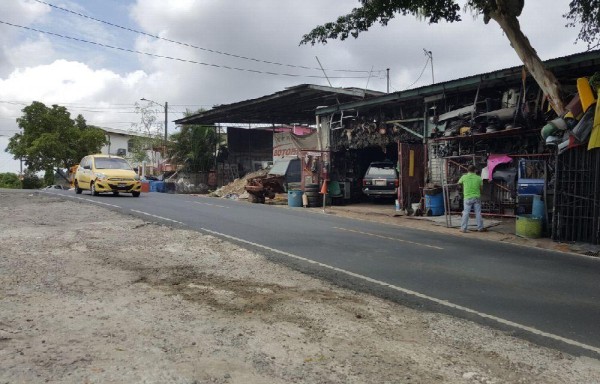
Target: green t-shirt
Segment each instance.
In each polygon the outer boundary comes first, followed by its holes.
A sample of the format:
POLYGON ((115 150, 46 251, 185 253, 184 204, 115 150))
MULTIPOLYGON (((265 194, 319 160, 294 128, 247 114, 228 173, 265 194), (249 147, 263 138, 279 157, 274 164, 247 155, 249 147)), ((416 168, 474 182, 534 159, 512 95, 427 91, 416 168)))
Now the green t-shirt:
POLYGON ((474 198, 479 198, 481 195, 481 188, 483 183, 482 178, 474 173, 466 173, 459 179, 458 183, 463 185, 463 194, 465 199, 474 198))

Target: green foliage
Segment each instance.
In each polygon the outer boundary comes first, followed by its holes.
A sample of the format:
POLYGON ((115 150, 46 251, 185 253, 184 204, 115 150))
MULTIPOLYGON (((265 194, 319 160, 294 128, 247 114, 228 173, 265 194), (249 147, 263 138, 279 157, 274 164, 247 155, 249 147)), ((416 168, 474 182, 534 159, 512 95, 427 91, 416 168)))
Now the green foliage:
POLYGON ((596 48, 600 46, 600 0, 572 0, 569 5, 570 11, 563 16, 569 20, 568 27, 575 27, 578 22, 582 26, 579 33, 578 39, 588 43, 588 49, 596 48))
POLYGON ((28 170, 28 171, 25 172, 22 183, 22 188, 25 189, 38 189, 42 188, 43 184, 43 182, 35 173, 28 170))
MULTIPOLYGON (((172 160, 183 165, 185 171, 193 173, 209 170, 214 163, 215 148, 219 138, 217 134, 214 126, 186 125, 180 126, 180 131, 170 136, 170 153, 172 160)), ((189 110, 185 115, 188 116, 192 114, 189 110)))
POLYGON ((48 169, 44 174, 43 181, 43 185, 41 186, 46 186, 53 185, 55 182, 55 174, 54 169, 48 169))
POLYGON ((56 168, 67 168, 79 162, 81 158, 91 153, 97 153, 106 142, 105 134, 101 129, 87 125, 84 118, 80 115, 75 119, 71 119, 70 114, 65 107, 54 105, 50 108, 39 102, 34 102, 22 110, 23 114, 16 122, 22 131, 10 138, 6 151, 12 154, 15 159, 23 158, 28 169, 33 172, 42 171, 51 172, 56 168))
POLYGON ((344 40, 350 36, 357 38, 360 33, 368 30, 377 21, 384 26, 397 14, 418 16, 428 19, 429 23, 436 23, 442 20, 450 22, 460 21, 460 6, 453 0, 361 0, 362 6, 354 9, 348 14, 340 17, 334 22, 330 22, 317 27, 303 37, 300 44, 326 43, 328 39, 337 39, 344 40))
POLYGON ((140 115, 140 119, 139 123, 132 124, 132 128, 140 132, 144 136, 133 138, 132 147, 130 151, 132 161, 139 163, 146 161, 153 165, 158 165, 158 151, 162 151, 164 147, 164 125, 157 117, 158 114, 165 113, 164 107, 152 101, 147 100, 145 104, 136 103, 135 112, 140 115))
POLYGON ((16 173, 0 173, 0 188, 21 189, 21 181, 16 173))
MULTIPOLYGON (((453 22, 461 21, 460 14, 461 8, 458 0, 360 0, 361 6, 352 10, 349 14, 340 17, 334 22, 330 22, 315 28, 303 37, 300 44, 326 43, 330 39, 337 39, 344 40, 350 36, 357 38, 360 33, 366 31, 377 21, 384 26, 396 15, 411 15, 428 20, 429 23, 436 23, 440 21, 453 22)), ((599 45, 600 19, 600 0, 572 0, 570 4, 571 11, 564 16, 571 22, 567 25, 574 27, 579 22, 582 26, 578 39, 587 42, 589 47, 599 45)), ((476 14, 483 14, 485 22, 489 21, 491 13, 497 12, 515 17, 520 15, 524 5, 524 0, 468 0, 465 4, 465 9, 469 9, 476 14)))
POLYGON ((132 145, 130 152, 130 156, 131 160, 135 163, 140 163, 144 161, 148 161, 153 160, 148 157, 148 151, 158 148, 162 146, 162 140, 158 137, 143 137, 135 136, 131 139, 132 145))

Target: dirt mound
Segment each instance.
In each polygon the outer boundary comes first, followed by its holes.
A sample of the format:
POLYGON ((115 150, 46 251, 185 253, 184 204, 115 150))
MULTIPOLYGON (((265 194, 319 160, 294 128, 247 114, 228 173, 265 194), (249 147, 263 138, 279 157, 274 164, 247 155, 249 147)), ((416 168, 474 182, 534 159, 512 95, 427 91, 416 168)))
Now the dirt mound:
POLYGON ((267 169, 262 169, 260 170, 246 174, 244 177, 236 179, 232 182, 218 189, 211 193, 211 196, 222 197, 230 196, 235 194, 239 196, 244 195, 246 191, 244 188, 247 182, 247 180, 256 177, 267 175, 269 170, 267 169))

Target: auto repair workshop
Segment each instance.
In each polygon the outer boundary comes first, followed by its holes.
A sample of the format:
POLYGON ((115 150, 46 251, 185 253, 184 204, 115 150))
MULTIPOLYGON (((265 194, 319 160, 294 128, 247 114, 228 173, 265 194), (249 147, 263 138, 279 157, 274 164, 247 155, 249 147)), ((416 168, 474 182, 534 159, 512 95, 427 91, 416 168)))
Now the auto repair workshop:
MULTIPOLYGON (((408 214, 441 215, 461 212, 462 198, 456 183, 469 164, 475 164, 484 181, 481 209, 485 215, 514 218, 523 221, 525 230, 540 230, 539 236, 547 235, 558 241, 578 241, 600 244, 600 128, 594 124, 600 63, 600 50, 545 61, 545 65, 557 78, 563 87, 568 113, 562 116, 556 114, 532 77, 519 66, 394 93, 385 93, 353 88, 340 88, 303 84, 263 97, 222 106, 178 120, 177 124, 216 124, 221 128, 234 127, 273 135, 272 146, 268 140, 255 141, 263 147, 249 145, 253 140, 231 140, 243 143, 243 147, 228 146, 229 158, 225 161, 238 169, 240 176, 255 171, 257 162, 280 161, 286 154, 300 159, 301 169, 298 179, 289 181, 288 189, 328 192, 328 204, 351 204, 358 201, 379 200, 408 214), (373 162, 394 164, 396 177, 393 195, 368 193, 378 187, 393 186, 382 179, 368 179, 365 174, 373 162), (295 127, 304 127, 303 133, 294 134, 295 127)), ((220 185, 230 181, 223 175, 220 185)))

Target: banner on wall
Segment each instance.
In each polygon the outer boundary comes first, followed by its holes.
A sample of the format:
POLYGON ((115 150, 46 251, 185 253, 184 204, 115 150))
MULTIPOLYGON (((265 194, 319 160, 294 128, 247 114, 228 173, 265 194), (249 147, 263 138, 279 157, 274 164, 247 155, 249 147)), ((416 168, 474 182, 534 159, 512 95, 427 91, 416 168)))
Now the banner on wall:
POLYGON ((307 135, 299 136, 289 132, 273 133, 273 156, 274 160, 283 157, 295 156, 299 157, 302 150, 316 150, 318 147, 318 140, 316 131, 307 135))

